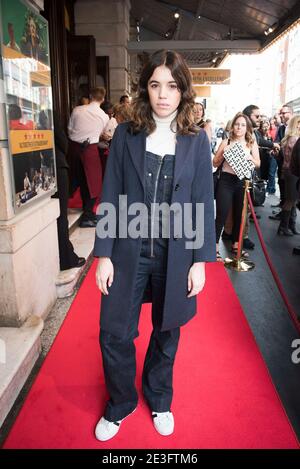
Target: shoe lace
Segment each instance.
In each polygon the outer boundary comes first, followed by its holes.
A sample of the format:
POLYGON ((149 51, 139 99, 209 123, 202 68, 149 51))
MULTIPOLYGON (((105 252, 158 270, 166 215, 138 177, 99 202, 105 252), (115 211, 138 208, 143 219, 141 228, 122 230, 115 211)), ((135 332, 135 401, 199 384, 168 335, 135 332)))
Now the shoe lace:
POLYGON ((118 421, 112 422, 105 419, 104 420, 104 424, 107 431, 110 427, 110 426, 114 425, 119 426, 121 421, 118 421))
POLYGON ((170 422, 171 420, 171 413, 169 412, 165 412, 161 413, 153 413, 153 418, 158 418, 161 423, 166 422, 170 422))

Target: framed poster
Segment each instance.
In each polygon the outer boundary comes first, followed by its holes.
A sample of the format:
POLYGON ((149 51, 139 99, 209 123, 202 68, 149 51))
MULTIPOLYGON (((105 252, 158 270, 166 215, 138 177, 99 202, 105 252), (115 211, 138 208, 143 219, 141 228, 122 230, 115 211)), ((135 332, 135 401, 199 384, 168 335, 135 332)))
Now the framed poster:
POLYGON ((50 69, 48 39, 48 24, 46 20, 22 0, 0 0, 1 6, 1 48, 4 89, 9 148, 12 159, 13 174, 15 197, 15 207, 19 208, 27 204, 31 201, 56 192, 56 176, 53 129, 51 79, 50 69))

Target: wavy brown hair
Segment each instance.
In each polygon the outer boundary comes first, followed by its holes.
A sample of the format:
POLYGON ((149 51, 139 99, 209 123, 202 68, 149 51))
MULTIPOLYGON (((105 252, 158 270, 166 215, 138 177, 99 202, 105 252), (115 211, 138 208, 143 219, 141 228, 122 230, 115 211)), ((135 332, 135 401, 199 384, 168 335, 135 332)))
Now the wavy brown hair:
POLYGON ((132 106, 132 115, 131 128, 134 133, 138 132, 142 130, 146 130, 147 134, 151 134, 155 130, 156 125, 152 115, 152 110, 149 99, 148 90, 148 83, 155 69, 162 65, 168 67, 174 79, 181 94, 181 100, 177 110, 176 123, 177 121, 177 134, 186 135, 190 134, 195 135, 201 130, 195 125, 194 120, 193 108, 194 104, 194 92, 192 86, 192 77, 185 61, 181 55, 174 51, 168 50, 159 50, 152 54, 142 70, 139 81, 138 91, 138 95, 134 100, 132 106))
POLYGON ((245 119, 246 123, 246 130, 245 139, 247 143, 247 146, 250 147, 252 146, 254 142, 253 133, 253 128, 250 120, 247 115, 241 112, 238 112, 234 117, 232 121, 231 122, 229 134, 229 139, 231 140, 235 140, 234 131, 233 129, 236 122, 238 118, 242 117, 245 119))

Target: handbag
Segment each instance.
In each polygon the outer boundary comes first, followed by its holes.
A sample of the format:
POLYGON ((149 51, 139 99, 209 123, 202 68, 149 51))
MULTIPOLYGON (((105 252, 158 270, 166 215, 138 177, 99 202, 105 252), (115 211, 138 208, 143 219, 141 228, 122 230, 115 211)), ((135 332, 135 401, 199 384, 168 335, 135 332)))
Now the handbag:
POLYGON ((250 191, 251 198, 254 206, 261 206, 264 204, 266 197, 266 182, 262 179, 259 178, 256 171, 253 172, 252 183, 252 187, 250 191))
POLYGON ((223 166, 224 162, 224 159, 223 161, 217 169, 213 174, 214 193, 214 197, 216 200, 216 196, 219 182, 222 171, 223 166))
POLYGON ((244 148, 240 142, 235 142, 232 146, 225 150, 223 155, 225 159, 234 171, 240 180, 246 178, 251 179, 251 173, 255 167, 254 163, 246 158, 246 154, 244 148))

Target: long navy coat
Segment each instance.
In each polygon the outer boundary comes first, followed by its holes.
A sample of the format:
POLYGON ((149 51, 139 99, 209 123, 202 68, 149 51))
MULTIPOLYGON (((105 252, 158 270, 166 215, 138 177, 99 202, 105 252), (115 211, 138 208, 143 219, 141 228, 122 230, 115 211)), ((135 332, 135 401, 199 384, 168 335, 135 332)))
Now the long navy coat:
MULTIPOLYGON (((179 239, 174 232, 169 240, 166 285, 162 325, 162 330, 168 330, 183 325, 196 314, 196 297, 187 298, 187 282, 189 269, 194 262, 208 261, 214 261, 216 252, 211 153, 209 141, 205 131, 201 130, 197 136, 177 136, 172 197, 171 204, 177 202, 183 207, 184 203, 204 203, 204 243, 200 249, 186 249, 184 233, 179 239)), ((111 238, 99 239, 96 229, 94 252, 95 257, 110 257, 114 266, 114 280, 112 285, 109 289, 109 295, 102 295, 101 314, 101 329, 121 338, 126 332, 130 319, 130 313, 141 246, 141 238, 134 239, 128 238, 111 238)), ((128 123, 118 125, 113 138, 105 172, 101 202, 109 202, 113 204, 118 215, 119 194, 126 194, 128 198, 128 206, 135 202, 144 202, 145 188, 144 178, 146 133, 142 132, 134 135, 129 132, 129 126, 128 123)), ((170 233, 174 224, 171 216, 170 233)), ((128 224, 133 217, 128 216, 128 224)))

